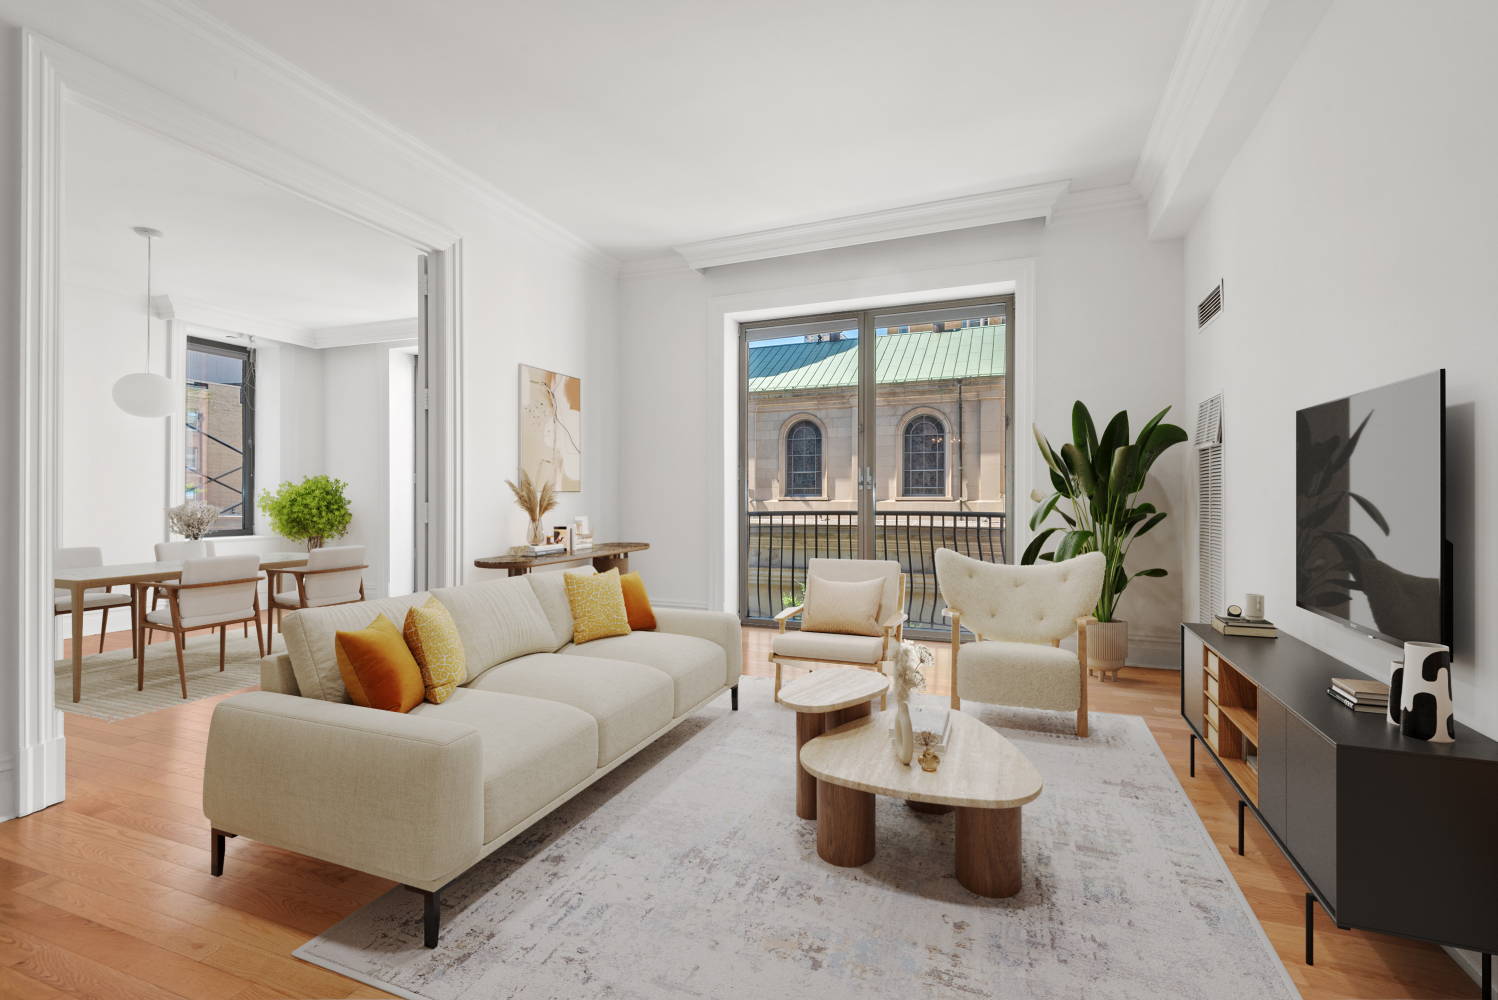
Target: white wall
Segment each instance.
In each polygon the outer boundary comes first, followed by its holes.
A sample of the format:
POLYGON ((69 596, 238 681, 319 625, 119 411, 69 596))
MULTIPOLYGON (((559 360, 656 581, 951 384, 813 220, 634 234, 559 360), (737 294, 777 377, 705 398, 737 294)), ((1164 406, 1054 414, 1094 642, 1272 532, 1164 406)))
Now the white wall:
MULTIPOLYGON (((0 0, 0 121, 0 232, 22 232, 22 28, 32 29, 338 178, 461 234, 462 412, 462 554, 457 573, 473 579, 472 559, 500 551, 519 540, 524 526, 501 481, 517 468, 517 365, 522 362, 582 376, 584 397, 584 493, 565 496, 561 516, 590 513, 601 539, 616 537, 618 373, 615 366, 616 265, 592 248, 450 165, 410 145, 401 132, 339 111, 336 98, 308 92, 298 78, 240 49, 225 48, 193 27, 170 24, 178 15, 172 7, 90 0, 41 5, 30 0, 0 0)), ((21 413, 9 408, 0 413, 0 566, 17 567, 27 525, 17 487, 24 439, 21 413)), ((0 240, 0 399, 19 399, 21 240, 0 240)), ((22 644, 9 639, 0 645, 0 818, 14 813, 22 644)), ((19 579, 14 571, 0 574, 0 637, 21 636, 19 579)), ((300 428, 282 424, 283 456, 300 428)), ((27 743, 26 760, 44 760, 40 743, 27 743)), ((60 739, 45 747, 45 760, 58 760, 60 739)))
POLYGON ((1498 211, 1491 166, 1498 161, 1498 66, 1489 49, 1498 32, 1498 5, 1471 3, 1420 4, 1359 0, 1332 7, 1186 238, 1185 343, 1187 404, 1223 391, 1227 597, 1262 591, 1269 617, 1290 633, 1378 678, 1385 678, 1394 646, 1369 640, 1294 606, 1294 412, 1299 408, 1444 367, 1448 373, 1448 536, 1455 546, 1456 652, 1453 680, 1457 719, 1498 737, 1498 621, 1487 610, 1498 583, 1498 469, 1493 459, 1498 427, 1498 383, 1491 307, 1498 211), (1219 278, 1226 278, 1226 309, 1203 333, 1195 332, 1194 305, 1219 278))
MULTIPOLYGON (((709 329, 710 298, 785 289, 786 301, 795 301, 798 287, 952 268, 981 262, 1036 259, 1035 413, 1037 422, 1058 445, 1069 436, 1071 405, 1080 397, 1101 420, 1126 407, 1136 428, 1167 404, 1180 419, 1181 243, 1146 241, 1141 207, 1110 214, 1008 224, 714 268, 700 274, 684 268, 620 281, 620 374, 629 394, 621 410, 621 517, 623 535, 653 546, 631 560, 644 576, 654 601, 704 607, 708 592, 709 508, 723 470, 711 468, 711 427, 699 416, 722 408, 723 379, 710 348, 722 332, 709 329)), ((1130 619, 1135 661, 1179 665, 1172 653, 1181 612, 1179 520, 1175 532, 1158 529, 1139 543, 1129 565, 1163 565, 1172 575, 1160 581, 1141 581, 1123 598, 1122 611, 1130 619)), ((1148 497, 1179 518, 1183 499, 1184 447, 1157 464, 1148 497)), ((1035 448, 1028 428, 1016 428, 1016 448, 1035 448)), ((1027 519, 1034 504, 1019 497, 1018 512, 1027 519)))

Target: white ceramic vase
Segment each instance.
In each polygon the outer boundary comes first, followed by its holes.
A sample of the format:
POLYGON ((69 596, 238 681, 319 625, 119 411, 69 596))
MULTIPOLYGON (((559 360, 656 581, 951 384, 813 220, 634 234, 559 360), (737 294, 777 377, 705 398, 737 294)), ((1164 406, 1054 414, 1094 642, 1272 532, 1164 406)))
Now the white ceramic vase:
POLYGON ((1431 742, 1454 742, 1454 719, 1452 710, 1449 647, 1436 643, 1406 642, 1405 659, 1400 701, 1401 711, 1401 733, 1406 736, 1431 742))
POLYGON ((1385 715, 1387 723, 1396 727, 1401 725, 1401 712, 1404 665, 1404 660, 1393 660, 1391 664, 1387 707, 1385 715))
POLYGON ((909 710, 908 701, 902 701, 897 705, 895 754, 902 764, 908 765, 912 759, 914 746, 913 731, 909 710))

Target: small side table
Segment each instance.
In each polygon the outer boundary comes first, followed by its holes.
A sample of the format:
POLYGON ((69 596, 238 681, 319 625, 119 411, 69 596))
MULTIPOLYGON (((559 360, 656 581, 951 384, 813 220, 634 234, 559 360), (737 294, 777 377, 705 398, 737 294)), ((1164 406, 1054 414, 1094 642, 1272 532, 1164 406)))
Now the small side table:
POLYGON ((879 672, 853 667, 823 667, 782 686, 779 704, 797 711, 797 780, 796 813, 800 819, 817 820, 817 779, 806 771, 800 761, 800 749, 809 741, 852 720, 870 716, 872 699, 882 697, 890 688, 893 680, 879 672))

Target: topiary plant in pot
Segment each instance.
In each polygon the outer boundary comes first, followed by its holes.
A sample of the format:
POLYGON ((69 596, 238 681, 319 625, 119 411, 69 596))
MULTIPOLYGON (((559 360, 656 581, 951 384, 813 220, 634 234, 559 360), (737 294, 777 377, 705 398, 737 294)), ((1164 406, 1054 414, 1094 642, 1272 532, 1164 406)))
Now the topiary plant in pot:
POLYGON ((1031 516, 1030 527, 1037 532, 1020 561, 1027 566, 1039 560, 1061 561, 1089 552, 1103 552, 1106 562, 1103 586, 1095 611, 1096 622, 1088 624, 1088 670, 1117 672, 1127 655, 1127 622, 1115 618, 1119 599, 1134 577, 1166 577, 1164 568, 1144 569, 1129 575, 1123 564, 1134 541, 1162 522, 1168 516, 1149 503, 1136 503, 1152 464, 1165 450, 1189 438, 1182 427, 1161 422, 1170 407, 1155 415, 1130 444, 1127 411, 1117 413, 1099 437, 1087 407, 1077 400, 1072 413, 1073 441, 1056 451, 1037 427, 1033 429, 1055 491, 1048 495, 1037 489, 1031 496, 1040 505, 1031 516), (1061 516, 1067 526, 1039 527, 1052 513, 1061 516), (1041 552, 1050 538, 1060 532, 1061 537, 1054 551, 1041 552))
POLYGON ((345 536, 352 518, 348 501, 343 492, 347 484, 324 475, 305 477, 299 485, 284 481, 274 493, 263 491, 257 501, 258 508, 269 518, 271 531, 293 541, 305 541, 308 551, 321 547, 325 541, 345 536))

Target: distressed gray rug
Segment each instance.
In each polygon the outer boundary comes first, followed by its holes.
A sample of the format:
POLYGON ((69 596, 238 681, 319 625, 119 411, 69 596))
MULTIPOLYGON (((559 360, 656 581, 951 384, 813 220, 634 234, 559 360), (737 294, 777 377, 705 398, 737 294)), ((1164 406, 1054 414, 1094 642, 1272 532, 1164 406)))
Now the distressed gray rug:
MULTIPOLYGON (((224 672, 219 670, 219 635, 191 635, 186 639, 184 660, 188 698, 183 698, 175 650, 171 642, 148 643, 143 691, 137 691, 137 662, 128 648, 100 653, 85 652, 82 663, 81 701, 72 703, 72 658, 54 661, 55 705, 59 710, 115 721, 260 684, 260 655, 253 629, 248 639, 235 629, 226 639, 224 672)), ((285 652, 285 643, 277 635, 277 650, 285 652)))
POLYGON ((953 815, 918 815, 896 800, 878 798, 876 859, 858 870, 830 867, 815 855, 815 824, 794 816, 794 714, 773 703, 768 680, 744 678, 740 713, 731 713, 725 696, 460 878, 444 892, 441 945, 433 952, 421 947, 420 898, 396 888, 298 949, 295 956, 402 996, 447 1000, 596 997, 873 998, 1290 998, 1299 996, 1141 718, 1093 714, 1090 740, 1067 734, 1071 716, 969 705, 966 710, 995 725, 1041 770, 1047 789, 1023 813, 1025 887, 1010 900, 983 900, 956 883, 953 815))

